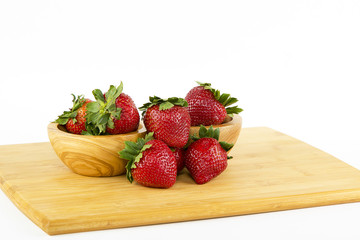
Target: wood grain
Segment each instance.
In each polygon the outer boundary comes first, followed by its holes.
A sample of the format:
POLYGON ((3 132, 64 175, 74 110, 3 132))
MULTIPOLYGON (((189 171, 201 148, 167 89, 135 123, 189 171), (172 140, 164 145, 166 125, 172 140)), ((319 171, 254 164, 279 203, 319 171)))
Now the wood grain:
POLYGON ((231 154, 234 158, 229 161, 228 168, 219 176, 204 185, 196 185, 187 172, 183 171, 178 177, 176 184, 171 189, 159 189, 147 188, 137 184, 127 182, 124 175, 105 178, 86 177, 73 173, 61 162, 53 151, 50 143, 40 143, 17 145, 0 146, 0 187, 20 210, 48 234, 55 234, 135 226, 211 218, 326 205, 360 201, 360 171, 326 153, 293 138, 268 128, 244 128, 231 154))
POLYGON ((62 162, 74 172, 81 175, 88 176, 93 176, 97 177, 102 176, 116 176, 124 173, 125 171, 126 160, 119 158, 118 152, 124 149, 125 145, 125 141, 135 141, 140 137, 145 137, 146 129, 140 123, 138 130, 130 133, 114 135, 92 136, 72 134, 66 131, 64 127, 56 123, 50 123, 48 126, 48 134, 52 147, 62 162))

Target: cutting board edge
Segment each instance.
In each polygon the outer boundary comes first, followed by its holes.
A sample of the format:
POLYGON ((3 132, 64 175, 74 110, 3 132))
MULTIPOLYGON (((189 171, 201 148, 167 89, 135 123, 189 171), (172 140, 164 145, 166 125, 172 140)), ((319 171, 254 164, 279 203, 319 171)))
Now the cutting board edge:
MULTIPOLYGON (((51 217, 46 217, 43 213, 28 206, 29 202, 25 201, 20 192, 17 192, 17 187, 11 184, 13 181, 5 181, 2 176, 6 176, 0 172, 0 187, 2 190, 20 211, 24 213, 27 217, 46 233, 52 235, 89 231, 112 229, 117 228, 139 226, 187 221, 213 218, 217 218, 250 214, 279 211, 293 209, 348 203, 360 201, 360 188, 356 188, 304 194, 283 196, 282 197, 250 199, 246 200, 237 200, 223 204, 219 203, 213 207, 220 211, 225 208, 238 207, 237 211, 231 212, 224 211, 214 216, 204 214, 199 216, 192 216, 183 214, 182 219, 175 219, 174 217, 170 220, 164 218, 160 221, 163 216, 158 217, 157 222, 154 218, 152 223, 140 223, 127 225, 117 226, 105 222, 111 220, 109 214, 108 219, 102 220, 98 227, 90 227, 91 223, 91 219, 86 219, 88 222, 72 229, 66 229, 65 223, 61 222, 65 219, 51 219, 51 217), (246 209, 242 205, 248 201, 251 205, 246 209), (303 202, 302 196, 311 196, 303 202), (26 204, 27 208, 23 209, 21 204, 26 204), (256 203, 263 203, 262 206, 256 206, 256 203), (281 203, 282 199, 285 202, 281 203), (37 216, 36 219, 35 212, 37 216)), ((322 152, 325 152, 307 143, 288 135, 287 136, 302 142, 322 152)), ((266 129, 284 134, 283 133, 268 127, 251 127, 256 128, 266 129)), ((164 215, 168 214, 168 208, 162 211, 164 215)), ((72 218, 72 224, 76 221, 79 223, 79 219, 72 218)), ((18 145, 33 145, 31 144, 15 144, 11 146, 15 147, 18 145)), ((328 153, 327 154, 344 163, 344 162, 328 153)), ((51 144, 48 142, 35 143, 41 145, 44 143, 51 144)), ((346 163, 349 166, 357 170, 358 169, 346 163)), ((180 208, 175 210, 179 214, 180 208)), ((184 207, 190 209, 189 205, 184 207)), ((66 226, 70 225, 67 221, 66 226)), ((206 210, 204 206, 202 211, 206 210)), ((191 207, 192 211, 194 206, 191 207)))
POLYGON ((3 176, 4 176, 0 171, 0 188, 8 198, 16 207, 19 210, 29 219, 36 225, 41 228, 44 232, 48 233, 48 229, 47 229, 50 224, 50 220, 40 211, 39 211, 34 208, 22 197, 20 193, 13 188, 11 184, 10 185, 3 176))
MULTIPOLYGON (((245 215, 280 211, 307 208, 332 205, 349 203, 360 202, 360 188, 350 189, 333 191, 319 192, 308 194, 291 195, 278 197, 253 199, 226 202, 212 203, 208 205, 199 206, 196 210, 196 217, 189 215, 177 218, 169 215, 169 209, 165 208, 160 212, 156 212, 157 217, 150 220, 148 222, 144 221, 144 217, 154 215, 152 211, 143 213, 137 217, 142 217, 142 223, 136 222, 132 222, 127 216, 123 216, 124 222, 116 223, 110 226, 109 223, 119 222, 122 219, 118 217, 115 218, 107 215, 101 216, 107 220, 103 220, 98 226, 92 226, 96 220, 90 217, 85 219, 88 221, 81 220, 84 227, 81 228, 77 227, 69 230, 69 225, 77 226, 79 219, 73 219, 69 218, 63 219, 50 220, 48 225, 44 228, 40 226, 47 234, 54 235, 83 232, 131 227, 144 226, 171 223, 211 219, 245 215), (216 216, 210 214, 215 210, 217 211, 216 216), (303 198, 305 195, 308 197, 305 202, 303 198), (207 210, 214 209, 209 213, 207 210), (63 225, 62 221, 67 221, 63 225), (243 206, 247 206, 246 210, 243 206)), ((190 205, 175 209, 171 209, 172 213, 178 212, 180 217, 186 209, 194 211, 194 206, 190 205)), ((96 218, 100 218, 97 214, 96 218)))

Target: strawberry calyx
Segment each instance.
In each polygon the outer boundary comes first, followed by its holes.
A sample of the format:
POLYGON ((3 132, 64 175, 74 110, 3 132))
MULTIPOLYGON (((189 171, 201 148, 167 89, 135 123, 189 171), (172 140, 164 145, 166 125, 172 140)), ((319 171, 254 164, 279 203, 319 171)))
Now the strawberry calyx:
MULTIPOLYGON (((191 138, 192 140, 196 141, 202 138, 213 138, 217 140, 222 148, 227 152, 235 145, 224 141, 219 141, 220 132, 220 128, 216 128, 214 131, 212 124, 208 129, 204 126, 202 125, 201 124, 198 135, 197 137, 195 133, 191 138)), ((233 157, 229 156, 228 155, 228 159, 230 159, 233 157)))
POLYGON ((210 90, 213 94, 216 100, 217 100, 225 107, 227 114, 231 117, 233 117, 233 114, 237 114, 243 111, 243 109, 238 107, 239 106, 234 106, 230 107, 230 105, 232 105, 239 101, 237 100, 239 99, 230 96, 230 94, 224 93, 221 94, 220 91, 215 89, 211 87, 211 83, 204 83, 196 81, 200 86, 204 87, 204 89, 210 90))
POLYGON ((131 171, 131 169, 136 168, 136 167, 135 163, 139 162, 143 155, 143 152, 151 147, 151 145, 146 143, 153 139, 153 132, 149 132, 144 138, 138 138, 136 142, 129 141, 125 141, 125 148, 121 151, 119 153, 120 158, 128 160, 126 167, 126 176, 128 180, 129 180, 131 184, 133 181, 133 177, 131 171))
POLYGON ((122 92, 123 88, 123 84, 122 81, 118 87, 111 85, 108 91, 104 95, 101 90, 97 89, 93 90, 92 92, 94 96, 96 101, 88 103, 86 107, 87 111, 86 120, 86 131, 83 131, 82 134, 87 135, 102 135, 106 133, 106 128, 108 127, 112 129, 114 128, 114 124, 113 119, 120 119, 120 115, 122 109, 117 107, 115 102, 122 92))
POLYGON ((162 99, 159 97, 155 96, 151 97, 150 95, 149 100, 149 102, 140 107, 139 110, 143 112, 142 113, 143 117, 147 109, 153 106, 158 105, 159 105, 159 110, 166 110, 171 108, 176 105, 178 106, 187 107, 188 105, 187 101, 185 99, 176 97, 172 97, 167 99, 162 99))
POLYGON ((74 124, 75 123, 77 122, 76 118, 77 114, 77 110, 82 107, 82 106, 86 101, 86 100, 83 95, 78 95, 77 98, 74 94, 71 94, 73 97, 72 103, 73 101, 73 107, 68 111, 64 111, 63 114, 59 115, 57 119, 53 122, 58 123, 61 125, 65 125, 71 118, 74 124))

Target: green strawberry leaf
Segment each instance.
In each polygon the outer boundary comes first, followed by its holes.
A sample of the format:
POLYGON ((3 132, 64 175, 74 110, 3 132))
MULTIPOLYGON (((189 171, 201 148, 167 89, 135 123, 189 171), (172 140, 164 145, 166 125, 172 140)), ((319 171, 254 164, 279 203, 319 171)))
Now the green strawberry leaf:
POLYGON ((61 124, 59 125, 64 125, 68 122, 69 118, 65 118, 59 117, 59 118, 55 120, 55 122, 61 124))
POLYGON ((113 112, 117 110, 116 104, 117 103, 113 102, 110 104, 109 105, 107 108, 107 109, 109 112, 113 112))
POLYGON ((76 95, 72 94, 73 98, 72 103, 73 101, 73 106, 71 110, 73 111, 73 112, 78 110, 85 102, 86 101, 83 95, 80 95, 76 97, 74 96, 76 95))
POLYGON ((119 86, 118 85, 117 90, 115 96, 115 100, 118 96, 119 97, 123 90, 123 83, 121 82, 119 86))
POLYGON ((200 124, 199 132, 199 136, 196 136, 196 134, 191 137, 193 140, 197 140, 201 138, 213 138, 217 140, 219 140, 220 132, 220 128, 218 128, 214 130, 212 125, 207 129, 205 126, 201 125, 200 124))
POLYGON ((243 111, 244 110, 240 108, 237 106, 233 106, 235 107, 230 107, 226 108, 226 110, 227 114, 231 116, 231 115, 236 114, 237 114, 243 111))
POLYGON ((229 101, 230 97, 230 94, 225 93, 221 95, 218 100, 221 104, 222 102, 225 107, 227 105, 225 104, 229 101))
POLYGON ((115 86, 111 85, 108 91, 105 95, 107 102, 114 103, 115 103, 116 98, 119 97, 122 92, 123 88, 123 83, 121 82, 119 86, 116 88, 115 86))
POLYGON ((88 112, 96 113, 97 112, 100 110, 100 104, 97 102, 91 102, 87 104, 86 108, 88 112))
POLYGON ((225 107, 229 106, 239 101, 238 100, 238 99, 233 97, 227 96, 224 94, 222 95, 225 95, 226 98, 224 99, 223 103, 225 107))
POLYGON ((147 144, 143 146, 140 152, 143 152, 151 147, 152 146, 147 144))
POLYGON ((222 146, 221 147, 226 151, 228 151, 235 145, 230 143, 229 143, 222 141, 218 143, 222 146))
POLYGON ((75 118, 77 116, 77 112, 76 111, 72 111, 72 108, 71 111, 67 111, 63 113, 60 117, 65 118, 75 118))
POLYGON ((200 137, 195 134, 191 136, 190 135, 190 139, 194 141, 196 141, 200 139, 200 137))
POLYGON ((202 125, 201 124, 199 131, 199 136, 200 138, 207 137, 207 131, 206 127, 205 127, 202 125))
POLYGON ((159 105, 159 110, 165 110, 170 109, 175 106, 178 106, 187 107, 188 105, 187 101, 185 99, 176 97, 172 97, 167 99, 162 99, 159 97, 155 96, 151 97, 150 95, 149 100, 150 101, 144 104, 139 109, 141 112, 142 110, 142 115, 143 117, 147 109, 153 106, 158 105, 159 105))
POLYGON ((135 163, 139 162, 143 156, 142 153, 148 149, 151 148, 151 144, 145 144, 153 139, 153 132, 149 132, 145 137, 146 138, 139 138, 138 137, 137 142, 125 141, 125 148, 121 151, 119 153, 120 158, 124 159, 128 161, 125 168, 126 168, 126 176, 128 180, 129 180, 131 184, 133 181, 133 177, 131 173, 131 169, 136 168, 136 167, 135 163))
POLYGON ((141 159, 143 155, 142 153, 146 150, 150 148, 151 148, 152 145, 147 144, 145 145, 144 145, 140 151, 140 152, 135 158, 133 162, 132 161, 131 169, 136 168, 136 167, 135 163, 138 163, 141 159))
POLYGON ((175 105, 170 102, 164 102, 159 105, 159 110, 164 110, 172 108, 172 107, 175 105))
POLYGON ((102 91, 98 89, 94 89, 92 92, 95 99, 98 103, 104 103, 105 101, 102 91))
POLYGON ((112 84, 107 92, 106 91, 105 97, 106 99, 110 99, 111 98, 115 95, 116 89, 117 88, 113 85, 112 84))
POLYGON ((120 119, 121 109, 117 107, 115 102, 122 92, 123 88, 123 84, 122 81, 118 87, 111 85, 105 95, 98 89, 93 90, 92 92, 96 101, 91 103, 90 105, 88 104, 86 108, 89 113, 86 116, 86 124, 87 134, 96 135, 102 135, 106 134, 107 126, 112 130, 115 126, 113 120, 116 119, 120 119))
POLYGON ((218 128, 214 130, 213 134, 213 138, 214 138, 219 141, 220 132, 220 128, 218 128))
MULTIPOLYGON (((201 125, 200 126, 198 135, 197 137, 195 133, 191 138, 192 140, 196 141, 202 138, 213 138, 217 140, 222 148, 227 152, 234 146, 234 144, 225 142, 223 141, 219 142, 220 132, 220 128, 213 129, 213 126, 211 126, 207 129, 205 126, 201 125)), ((228 158, 229 160, 229 157, 228 158)))
POLYGON ((107 122, 107 127, 111 128, 109 129, 114 129, 115 127, 115 125, 112 119, 110 117, 107 122))
POLYGON ((106 125, 109 119, 110 115, 110 113, 106 113, 102 115, 99 115, 98 122, 99 125, 106 125))
POLYGON ((120 118, 121 110, 123 109, 120 108, 119 108, 115 109, 115 110, 110 112, 111 116, 116 119, 119 120, 120 118))
POLYGON ((205 88, 206 89, 213 89, 211 87, 211 83, 203 83, 198 81, 194 81, 197 83, 201 86, 205 88))
POLYGON ((82 135, 93 135, 91 134, 86 131, 82 131, 81 134, 82 135))
MULTIPOLYGON (((132 169, 136 168, 135 162, 136 163, 138 163, 141 159, 143 155, 141 151, 135 158, 134 161, 130 162, 132 163, 130 167, 132 169)), ((150 144, 149 146, 151 146, 150 144)))
POLYGON ((58 123, 61 125, 65 125, 71 118, 75 124, 76 122, 77 110, 81 107, 82 107, 86 100, 83 95, 80 95, 76 97, 74 94, 70 94, 73 96, 73 101, 72 99, 73 105, 73 107, 68 111, 64 111, 63 114, 59 115, 57 119, 53 122, 58 123))
POLYGON ((149 141, 153 140, 154 139, 153 134, 154 136, 154 132, 149 132, 151 133, 146 134, 145 138, 143 139, 140 139, 141 142, 143 140, 144 142, 144 144, 149 141))
POLYGON ((134 156, 132 153, 123 151, 122 153, 121 151, 120 158, 124 159, 129 160, 129 162, 134 160, 137 155, 134 156))

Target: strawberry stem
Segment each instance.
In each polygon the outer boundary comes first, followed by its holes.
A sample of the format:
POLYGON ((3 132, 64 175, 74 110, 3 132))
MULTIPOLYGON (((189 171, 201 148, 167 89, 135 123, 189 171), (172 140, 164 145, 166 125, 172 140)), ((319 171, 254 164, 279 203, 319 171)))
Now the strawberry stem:
POLYGON ((106 133, 106 127, 114 128, 114 124, 113 119, 120 119, 121 109, 117 107, 115 102, 122 92, 123 88, 123 84, 122 81, 118 87, 111 85, 109 89, 105 94, 105 98, 101 90, 97 89, 93 90, 92 92, 96 101, 88 103, 86 107, 87 111, 86 120, 86 133, 84 130, 84 134, 91 135, 102 135, 106 133))

